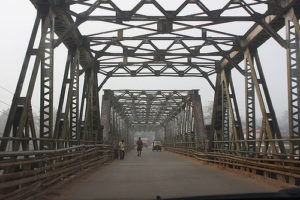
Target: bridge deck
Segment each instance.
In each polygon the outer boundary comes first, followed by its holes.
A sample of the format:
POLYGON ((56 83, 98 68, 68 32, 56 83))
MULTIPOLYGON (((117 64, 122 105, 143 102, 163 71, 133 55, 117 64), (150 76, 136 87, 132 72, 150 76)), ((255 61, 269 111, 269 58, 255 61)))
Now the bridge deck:
POLYGON ((227 172, 199 164, 193 161, 187 159, 183 159, 173 154, 166 152, 153 152, 149 149, 144 149, 142 157, 137 157, 134 150, 125 155, 125 160, 118 160, 96 171, 89 174, 87 178, 76 180, 72 183, 54 199, 66 200, 73 199, 75 200, 80 199, 154 199, 159 194, 162 198, 171 197, 228 194, 260 192, 269 192, 278 191, 278 189, 255 181, 251 179, 242 178, 241 176, 234 176, 227 172))

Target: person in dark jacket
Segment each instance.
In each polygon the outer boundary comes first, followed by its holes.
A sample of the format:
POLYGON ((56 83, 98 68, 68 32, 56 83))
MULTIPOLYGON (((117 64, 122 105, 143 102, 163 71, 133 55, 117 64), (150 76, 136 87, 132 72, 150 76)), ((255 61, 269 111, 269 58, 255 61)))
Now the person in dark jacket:
POLYGON ((143 149, 143 143, 140 137, 139 136, 139 140, 138 138, 136 145, 137 143, 137 152, 138 152, 137 156, 141 157, 142 147, 143 149))

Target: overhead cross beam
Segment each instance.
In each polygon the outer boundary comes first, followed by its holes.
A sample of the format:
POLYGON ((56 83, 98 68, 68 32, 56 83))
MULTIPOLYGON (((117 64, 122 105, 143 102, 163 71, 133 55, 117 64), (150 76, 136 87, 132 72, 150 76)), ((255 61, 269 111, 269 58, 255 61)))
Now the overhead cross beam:
POLYGON ((107 77, 104 82, 110 77, 131 76, 154 76, 203 77, 210 82, 209 76, 215 74, 214 63, 220 61, 222 66, 234 66, 242 73, 244 71, 237 65, 243 58, 243 51, 248 47, 258 47, 271 36, 283 46, 287 43, 275 33, 284 25, 281 16, 288 11, 290 7, 296 4, 297 0, 292 0, 282 3, 275 1, 255 1, 251 2, 230 0, 223 2, 219 9, 209 9, 202 1, 185 0, 174 10, 169 10, 155 0, 142 0, 129 10, 123 10, 118 3, 108 0, 87 1, 67 0, 56 1, 50 0, 31 0, 38 9, 42 5, 50 5, 55 13, 58 27, 55 33, 59 36, 55 43, 55 47, 62 42, 68 46, 79 46, 81 54, 81 65, 88 67, 99 66, 99 72, 107 77), (248 32, 237 34, 228 29, 218 28, 218 25, 224 25, 238 22, 249 23, 248 32), (102 24, 102 27, 107 25, 113 28, 96 31, 83 34, 80 26, 91 22, 102 24), (164 49, 157 41, 172 41, 164 49), (154 9, 152 13, 144 13, 148 5, 154 9), (192 8, 192 13, 186 13, 187 7, 192 8), (261 6, 260 12, 254 8, 261 6), (130 43, 135 40, 139 43, 130 43), (207 41, 214 41, 213 44, 207 41), (161 66, 156 64, 161 62, 161 66), (169 34, 165 36, 161 34, 169 34), (129 60, 137 60, 132 62, 129 60))
POLYGON ((204 124, 204 120, 200 95, 198 90, 104 90, 102 109, 103 113, 101 123, 104 129, 104 138, 108 141, 115 137, 119 137, 117 129, 118 125, 117 119, 122 122, 125 122, 128 128, 134 131, 143 127, 146 130, 153 130, 160 129, 175 123, 172 134, 165 132, 166 141, 179 135, 184 135, 187 141, 199 142, 201 149, 204 150, 207 146, 208 136, 204 124), (182 130, 179 132, 176 131, 175 127, 182 130))
POLYGON ((114 90, 111 92, 112 106, 129 124, 134 125, 148 125, 150 124, 156 126, 162 125, 166 121, 176 115, 185 105, 187 101, 191 101, 191 95, 190 91, 181 90, 177 91, 163 90, 154 91, 148 90, 114 90))
MULTIPOLYGON (((229 0, 220 2, 219 8, 212 9, 200 0, 184 0, 173 10, 156 0, 142 0, 130 9, 123 9, 117 1, 106 0, 31 0, 37 11, 37 16, 18 82, 4 133, 5 137, 21 137, 28 135, 28 131, 34 127, 34 123, 32 119, 31 102, 32 95, 39 70, 41 74, 41 118, 41 138, 47 142, 40 142, 42 149, 52 148, 53 140, 70 140, 63 145, 76 144, 71 139, 80 140, 101 139, 100 113, 98 93, 110 77, 143 77, 147 76, 158 77, 162 76, 183 77, 204 77, 216 93, 221 93, 219 85, 214 85, 211 80, 223 70, 229 73, 230 69, 235 68, 245 75, 243 70, 238 64, 243 60, 246 49, 256 49, 268 39, 273 38, 281 45, 290 50, 292 42, 283 40, 276 32, 285 25, 283 17, 287 15, 291 8, 295 9, 295 15, 292 20, 295 25, 299 17, 299 1, 295 0, 279 1, 275 0, 263 1, 258 0, 248 1, 229 0), (53 119, 53 82, 55 78, 53 72, 53 60, 54 52, 60 44, 64 44, 70 53, 70 70, 66 70, 66 77, 63 81, 61 92, 68 91, 68 96, 61 95, 60 108, 54 124, 53 119), (30 64, 29 60, 35 58, 30 77, 26 74, 30 64), (30 80, 28 90, 23 89, 25 77, 30 80), (246 28, 234 29, 227 25, 237 26, 242 23, 246 28), (98 74, 105 75, 104 80, 101 84, 98 80, 98 74), (90 23, 96 23, 95 30, 89 30, 90 23), (83 91, 77 82, 83 78, 83 91), (72 128, 72 134, 65 134, 72 128), (36 35, 40 28, 41 36, 36 35), (40 41, 39 45, 34 44, 34 41, 40 41), (147 6, 152 8, 150 13, 147 6)), ((142 100, 138 103, 132 100, 127 110, 120 106, 117 111, 128 121, 140 121, 144 123, 160 124, 166 120, 172 119, 172 113, 177 113, 178 101, 170 99, 161 105, 155 100, 142 100)), ((227 91, 227 104, 231 101, 235 104, 232 91, 227 91)), ((6 150, 7 142, 3 141, 0 146, 0 150, 6 150)), ((19 149, 20 142, 14 142, 14 149, 19 149)), ((35 130, 31 130, 31 137, 36 138, 35 130)), ((227 88, 233 88, 229 78, 227 88)), ((299 27, 295 26, 295 32, 299 33, 299 27)), ((295 58, 292 50, 290 58, 295 58)), ((298 144, 293 144, 297 150, 298 144)), ((28 148, 24 142, 24 149, 28 148)))

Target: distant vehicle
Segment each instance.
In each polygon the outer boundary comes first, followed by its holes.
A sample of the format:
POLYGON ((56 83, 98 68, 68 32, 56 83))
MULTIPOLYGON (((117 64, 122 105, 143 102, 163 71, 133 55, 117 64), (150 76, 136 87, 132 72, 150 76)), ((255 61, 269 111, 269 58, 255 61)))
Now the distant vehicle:
POLYGON ((143 147, 148 147, 148 142, 144 141, 143 142, 143 147))
POLYGON ((161 151, 162 149, 162 145, 161 141, 157 140, 154 140, 153 142, 152 151, 156 150, 157 151, 161 151))

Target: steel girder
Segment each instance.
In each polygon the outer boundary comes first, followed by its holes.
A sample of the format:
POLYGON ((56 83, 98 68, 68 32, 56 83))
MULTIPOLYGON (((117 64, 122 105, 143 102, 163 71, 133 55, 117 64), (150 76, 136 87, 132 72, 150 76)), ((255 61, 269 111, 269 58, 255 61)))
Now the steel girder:
POLYGON ((213 146, 212 144, 211 147, 215 151, 236 154, 245 156, 258 157, 263 156, 265 157, 270 156, 284 158, 287 156, 279 127, 268 89, 260 61, 258 53, 256 49, 248 50, 245 51, 245 61, 247 69, 246 84, 246 111, 247 117, 245 133, 243 132, 234 90, 230 71, 223 70, 217 77, 216 90, 213 113, 212 127, 211 132, 214 136, 213 146), (255 111, 254 105, 255 93, 258 100, 262 116, 263 117, 261 129, 257 138, 255 132, 255 117, 253 114, 255 111))
POLYGON ((100 121, 100 114, 98 94, 98 83, 97 70, 93 65, 86 69, 84 87, 82 93, 84 94, 81 100, 81 103, 89 102, 79 107, 79 81, 80 69, 82 72, 89 62, 86 59, 80 60, 85 53, 80 45, 69 48, 69 54, 67 60, 58 109, 55 122, 55 126, 53 122, 53 68, 54 44, 55 40, 54 35, 59 28, 61 19, 58 19, 57 13, 48 5, 39 5, 37 15, 32 33, 19 78, 4 132, 0 147, 1 151, 5 151, 9 150, 18 151, 21 145, 23 150, 29 150, 29 143, 32 142, 32 147, 36 150, 40 149, 42 150, 67 147, 81 143, 100 143, 101 129, 98 122, 100 121), (37 76, 39 69, 41 73, 40 112, 40 133, 36 133, 31 106, 31 101, 34 88, 37 82, 37 76), (33 67, 27 91, 23 86, 24 82, 30 64, 29 59, 34 59, 33 67), (41 36, 38 48, 34 48, 34 45, 39 27, 41 27, 41 36), (12 142, 12 149, 7 148, 9 142, 12 142), (25 96, 21 96, 21 91, 25 92, 25 96), (81 69, 78 67, 81 63, 81 69), (81 112, 79 117, 79 108, 81 112))
POLYGON ((144 130, 148 128, 158 131, 162 127, 166 127, 166 131, 164 134, 164 138, 165 142, 169 142, 175 138, 182 138, 184 142, 188 142, 191 144, 199 143, 199 149, 204 150, 208 140, 208 137, 204 125, 204 121, 201 100, 197 90, 188 91, 182 90, 171 91, 167 90, 104 90, 104 94, 102 104, 101 124, 104 130, 104 138, 109 141, 115 137, 124 137, 122 133, 120 132, 119 127, 124 127, 126 123, 128 128, 133 131, 137 130, 142 127, 144 130))
MULTIPOLYGON (((10 110, 4 132, 4 137, 11 137, 11 131, 13 131, 12 137, 21 138, 26 137, 25 133, 31 128, 31 135, 33 139, 37 138, 34 128, 32 117, 31 100, 38 71, 42 58, 45 58, 44 54, 46 48, 49 48, 49 43, 51 43, 51 39, 46 41, 46 36, 48 36, 51 31, 51 24, 54 24, 50 21, 53 20, 50 9, 46 9, 38 13, 36 19, 23 64, 10 110), (35 55, 35 60, 32 73, 27 91, 25 97, 21 97, 21 93, 24 81, 29 64, 29 59, 35 55), (44 17, 41 34, 41 38, 38 49, 34 49, 33 47, 40 21, 44 17)), ((41 100, 43 103, 47 101, 50 109, 52 103, 51 92, 51 84, 47 87, 48 99, 46 100, 43 98, 46 96, 41 96, 41 100)), ((47 124, 49 129, 41 135, 42 139, 51 139, 52 136, 51 129, 49 126, 49 122, 42 121, 41 123, 47 124), (48 138, 42 138, 47 136, 48 138)), ((1 140, 0 151, 6 151, 8 140, 1 140)), ((20 141, 13 141, 13 146, 12 150, 18 151, 20 147, 20 141)), ((48 109, 46 113, 41 114, 48 117, 51 116, 52 110, 48 109)), ((52 77, 49 73, 48 80, 43 80, 41 84, 45 84, 46 81, 50 83, 52 77)), ((41 149, 50 147, 50 143, 48 140, 48 144, 40 146, 41 149)), ((48 66, 48 68, 51 68, 51 60, 48 66)), ((35 143, 34 148, 38 147, 35 143)), ((23 150, 26 149, 23 144, 23 150)), ((42 108, 41 110, 43 113, 44 111, 42 108)), ((51 53, 48 55, 52 56, 51 53)), ((29 134, 26 135, 29 137, 29 134)))
MULTIPOLYGON (((256 138, 256 125, 255 106, 255 92, 254 85, 253 81, 251 77, 251 68, 249 65, 249 60, 247 59, 247 55, 245 55, 245 62, 244 60, 245 66, 245 97, 246 117, 246 139, 249 140, 255 140, 256 138)), ((246 142, 246 151, 251 153, 255 152, 255 142, 246 142)), ((253 56, 251 59, 253 60, 253 56)))
POLYGON ((196 149, 200 151, 208 151, 208 144, 210 143, 208 135, 205 129, 203 115, 201 100, 197 90, 196 90, 189 94, 192 95, 191 100, 186 102, 185 105, 177 115, 169 120, 165 122, 164 127, 165 128, 164 139, 165 146, 181 147, 188 148, 192 148, 196 149))
MULTIPOLYGON (((43 51, 41 59, 41 84, 40 113, 40 138, 52 138, 53 134, 53 79, 54 57, 54 51, 53 44, 54 40, 55 16, 51 9, 49 9, 48 14, 43 16, 42 17, 42 25, 47 27, 41 27, 46 29, 45 39, 43 51), (48 25, 45 20, 49 20, 50 24, 48 25)), ((50 149, 50 143, 46 141, 41 141, 40 149, 50 149)))
POLYGON ((102 98, 101 124, 102 130, 103 128, 102 134, 103 142, 108 143, 112 143, 115 139, 119 140, 124 139, 126 144, 131 145, 133 144, 133 135, 132 130, 128 121, 124 116, 124 115, 120 113, 120 107, 114 99, 115 98, 114 93, 113 91, 109 90, 104 90, 104 94, 102 98))
MULTIPOLYGON (((263 118, 263 122, 266 126, 264 131, 260 133, 260 137, 264 137, 263 133, 265 130, 266 138, 269 139, 275 139, 275 138, 279 139, 277 142, 278 145, 275 145, 276 141, 269 141, 271 150, 274 154, 278 153, 285 154, 286 152, 284 145, 282 141, 280 141, 281 135, 276 116, 272 103, 270 95, 267 86, 262 69, 258 53, 257 51, 250 52, 250 50, 246 51, 248 62, 249 60, 249 67, 250 65, 252 79, 254 84, 263 118), (256 68, 255 70, 254 60, 250 57, 253 55, 256 64, 256 68), (266 99, 264 103, 263 97, 266 99), (259 75, 259 81, 258 77, 259 75)), ((268 152, 268 144, 264 144, 264 151, 268 152)), ((258 151, 260 151, 261 146, 258 146, 258 151)))
POLYGON ((169 10, 155 0, 142 0, 130 10, 122 10, 116 1, 106 0, 90 0, 86 1, 68 0, 55 1, 51 0, 31 0, 36 5, 50 4, 57 13, 58 22, 65 27, 56 31, 60 38, 55 42, 55 47, 63 42, 68 46, 81 46, 81 60, 90 63, 83 66, 92 66, 91 63, 99 66, 99 72, 107 77, 118 76, 193 76, 206 78, 212 86, 209 76, 215 73, 215 61, 221 61, 223 67, 228 66, 235 67, 242 72, 244 71, 237 65, 242 59, 243 51, 247 46, 258 47, 271 36, 283 46, 286 46, 284 42, 276 33, 278 29, 284 26, 281 17, 292 6, 298 1, 289 0, 284 3, 276 1, 236 1, 230 0, 222 2, 219 9, 209 9, 205 4, 197 0, 183 0, 176 10, 169 10), (80 26, 90 22, 102 22, 116 27, 107 31, 101 30, 85 34, 81 33, 80 26), (216 25, 236 22, 250 22, 247 33, 235 34, 230 30, 223 30, 216 25), (183 14, 188 7, 192 7, 198 11, 192 14, 183 14), (142 9, 149 6, 158 12, 143 13, 142 9), (164 48, 157 43, 169 41, 168 45, 164 48), (184 32, 199 31, 194 34, 184 32), (133 34, 128 34, 131 30, 136 32, 133 34), (236 10, 240 14, 234 14, 236 10))
POLYGON ((111 93, 111 106, 118 112, 119 116, 123 117, 126 122, 133 126, 136 125, 150 125, 157 126, 161 125, 166 121, 175 116, 180 110, 184 106, 184 102, 190 100, 189 91, 179 91, 160 90, 156 91, 146 90, 112 90, 110 93, 110 90, 104 90, 107 94, 111 93))
MULTIPOLYGON (((300 139, 300 97, 299 99, 300 91, 300 50, 299 52, 300 44, 299 40, 300 36, 300 28, 298 20, 300 18, 295 15, 294 9, 291 9, 289 13, 285 16, 286 32, 287 40, 288 44, 287 55, 288 92, 289 104, 289 137, 292 139, 300 139)), ((289 145, 290 147, 290 156, 294 158, 294 155, 300 155, 300 141, 290 141, 289 145)))
POLYGON ((79 50, 69 51, 67 60, 62 88, 60 98, 57 114, 54 132, 54 138, 62 140, 69 140, 69 142, 60 142, 56 144, 58 148, 76 145, 79 144, 79 129, 78 125, 79 113, 79 50), (63 109, 64 104, 65 106, 64 112, 63 109))
MULTIPOLYGON (((37 16, 24 61, 4 133, 4 137, 26 137, 31 134, 34 142, 36 137, 42 139, 41 149, 51 148, 51 141, 76 137, 76 140, 101 140, 101 128, 97 123, 100 119, 99 103, 97 95, 103 84, 98 85, 98 73, 106 76, 105 82, 109 77, 120 76, 154 76, 205 77, 216 91, 215 102, 221 102, 220 97, 224 98, 224 92, 217 92, 221 87, 225 91, 227 100, 235 107, 236 102, 230 77, 223 76, 223 80, 214 86, 210 80, 210 76, 216 73, 221 73, 229 74, 228 69, 236 68, 245 75, 244 71, 237 65, 244 57, 245 52, 249 48, 255 52, 258 47, 271 37, 275 39, 282 47, 292 50, 293 40, 284 41, 276 32, 285 25, 283 19, 285 15, 288 22, 292 21, 295 25, 295 32, 299 32, 297 17, 299 18, 299 1, 295 0, 279 1, 274 0, 266 1, 241 1, 229 0, 219 9, 212 10, 199 0, 183 0, 176 10, 169 10, 155 0, 142 0, 130 10, 123 10, 111 0, 89 0, 85 1, 77 0, 31 0, 37 10, 37 16), (78 54, 74 54, 72 59, 77 60, 81 67, 74 75, 73 85, 66 83, 62 84, 73 88, 77 91, 66 98, 72 102, 66 111, 60 111, 60 117, 57 117, 54 131, 52 119, 53 115, 52 84, 53 79, 52 68, 53 49, 62 43, 72 52, 78 51, 78 54), (42 131, 40 137, 35 133, 31 107, 31 99, 40 63, 42 71, 41 126, 42 131), (99 30, 99 32, 84 34, 80 26, 91 21, 100 21, 113 24, 117 27, 110 31, 99 30), (217 28, 217 25, 238 22, 251 22, 246 33, 238 34, 217 28), (29 62, 29 59, 35 57, 35 62, 29 86, 25 97, 20 97, 29 62), (85 78, 83 93, 80 107, 78 102, 78 90, 76 87, 76 76, 84 73, 85 78), (36 50, 33 45, 41 18, 43 22, 40 44, 36 50), (138 10, 150 5, 158 10, 161 14, 142 13, 138 10), (195 14, 183 14, 184 9, 189 6, 199 9, 195 14), (97 14, 99 10, 106 10, 113 13, 113 15, 97 14), (73 10, 74 5, 83 7, 84 12, 73 10), (234 10, 244 11, 244 15, 229 13, 234 10), (126 31, 137 29, 136 35, 130 35, 126 31), (163 48, 159 43, 167 40, 169 44, 163 48), (70 116, 73 120, 73 124, 61 129, 64 124, 70 124, 70 116), (262 6, 263 10, 257 11, 254 6, 262 6), (71 127, 75 131, 70 134, 66 134, 71 127), (293 15, 289 14, 291 8, 295 9, 293 15), (69 110, 74 110, 77 114, 72 114, 72 118, 69 110), (198 31, 196 35, 186 32, 193 31, 198 31), (53 39, 53 32, 57 35, 57 39, 53 39), (111 51, 111 46, 119 50, 111 51), (77 129, 75 125, 75 119, 77 119, 77 129), (229 80, 224 82, 224 77, 229 80)), ((295 118, 293 100, 294 90, 292 85, 289 90, 290 94, 290 105, 291 137, 299 137, 295 128, 298 122, 295 118)), ((216 132, 220 130, 221 119, 213 119, 216 132)), ((273 131, 278 129, 275 118, 271 115, 273 131)), ((2 140, 0 150, 5 151, 7 144, 7 140, 2 140)), ((18 150, 21 143, 15 140, 13 149, 18 150)), ((239 112, 235 110, 233 118, 237 118, 233 122, 237 124, 239 112)), ((299 145, 297 142, 291 142, 291 148, 297 149, 299 145)), ((293 51, 288 51, 292 61, 295 55, 293 51)), ((291 83, 295 80, 292 74, 289 78, 291 83)), ((218 109, 214 109, 214 118, 219 111, 218 109)), ((146 119, 151 118, 151 112, 147 113, 146 119)), ((141 114, 133 110, 137 118, 141 114)), ((279 144, 281 154, 285 150, 279 144)), ((288 68, 293 68, 294 64, 292 62, 288 68)), ((263 86, 265 91, 266 84, 257 83, 263 86)), ((22 142, 25 150, 27 142, 22 142)), ((294 33, 291 26, 289 34, 294 33)), ((242 133, 237 133, 238 137, 242 137, 242 133)), ((37 143, 33 142, 36 149, 37 143)), ((216 137, 221 136, 217 132, 216 137)), ((238 124, 236 129, 240 129, 238 124)))

